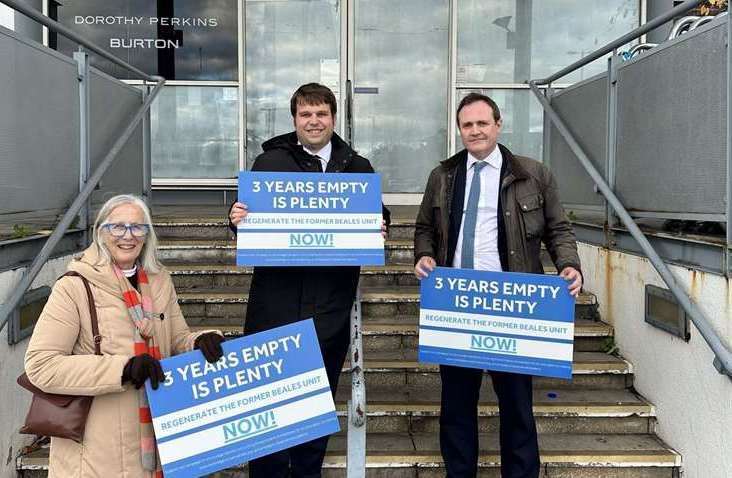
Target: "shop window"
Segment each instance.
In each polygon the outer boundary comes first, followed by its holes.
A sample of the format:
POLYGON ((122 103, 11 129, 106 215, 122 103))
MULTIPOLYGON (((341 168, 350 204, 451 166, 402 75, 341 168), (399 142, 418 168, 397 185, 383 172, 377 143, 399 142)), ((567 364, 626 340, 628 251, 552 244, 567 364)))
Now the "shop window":
MULTIPOLYGON (((57 6, 57 20, 121 59, 149 74, 157 74, 169 80, 191 80, 238 81, 237 46, 238 31, 237 0, 117 0, 109 2, 101 2, 97 0, 65 0, 57 6)), ((91 54, 92 65, 120 79, 131 79, 131 72, 91 54)), ((56 48, 69 56, 77 49, 77 44, 59 35, 56 48)))

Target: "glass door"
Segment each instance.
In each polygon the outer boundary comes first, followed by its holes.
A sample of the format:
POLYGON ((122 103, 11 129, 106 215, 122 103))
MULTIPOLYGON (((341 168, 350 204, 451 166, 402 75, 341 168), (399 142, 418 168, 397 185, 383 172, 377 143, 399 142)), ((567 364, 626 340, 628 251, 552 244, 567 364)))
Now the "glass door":
POLYGON ((370 160, 383 179, 383 191, 387 193, 422 193, 430 170, 447 156, 447 140, 449 77, 449 0, 353 0, 348 7, 353 9, 350 22, 352 34, 348 40, 352 42, 349 68, 353 89, 352 137, 354 149, 370 160))
MULTIPOLYGON (((316 82, 326 85, 333 90, 340 106, 342 104, 340 88, 342 80, 341 64, 343 7, 341 0, 247 0, 246 5, 245 51, 246 67, 246 152, 247 166, 250 167, 257 155, 262 152, 261 144, 271 137, 294 130, 290 107, 290 98, 297 87, 305 83, 316 82)), ((339 128, 344 116, 340 107, 337 117, 339 128)))
POLYGON ((248 167, 261 151, 261 143, 276 135, 292 131, 292 118, 289 109, 289 97, 299 85, 308 82, 319 82, 333 89, 339 102, 337 131, 362 155, 368 158, 383 177, 383 191, 389 193, 422 193, 428 172, 447 155, 447 133, 449 80, 449 0, 291 0, 287 1, 249 0, 246 4, 246 154, 248 167), (351 115, 346 115, 346 83, 352 86, 351 115))

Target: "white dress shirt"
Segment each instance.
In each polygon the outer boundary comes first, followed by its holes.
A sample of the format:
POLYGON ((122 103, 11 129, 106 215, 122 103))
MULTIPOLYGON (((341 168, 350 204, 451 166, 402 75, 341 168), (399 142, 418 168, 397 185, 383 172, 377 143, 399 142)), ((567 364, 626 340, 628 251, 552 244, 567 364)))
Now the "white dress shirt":
POLYGON ((322 167, 322 171, 325 172, 327 168, 327 165, 330 159, 332 150, 332 145, 330 141, 322 148, 318 151, 314 151, 303 145, 303 149, 312 155, 317 156, 321 163, 322 167))
MULTIPOLYGON (((480 194, 477 213, 474 248, 474 270, 502 271, 498 247, 498 223, 497 219, 500 184, 500 172, 503 160, 499 149, 496 145, 494 151, 484 160, 488 163, 480 172, 480 194)), ((463 233, 466 209, 474 174, 473 165, 479 161, 475 157, 468 153, 463 211, 461 225, 452 266, 458 268, 461 264, 463 233)))

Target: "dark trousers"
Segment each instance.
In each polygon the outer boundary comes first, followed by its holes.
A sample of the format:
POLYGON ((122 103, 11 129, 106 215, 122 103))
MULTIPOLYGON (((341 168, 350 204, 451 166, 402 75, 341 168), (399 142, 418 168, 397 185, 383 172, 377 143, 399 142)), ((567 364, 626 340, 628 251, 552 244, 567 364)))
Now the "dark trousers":
MULTIPOLYGON (((321 470, 328 442, 329 436, 325 436, 270 455, 249 461, 249 478, 316 478, 321 476, 321 470)), ((332 393, 335 396, 339 378, 350 343, 350 321, 345 321, 344 327, 326 341, 321 341, 320 345, 325 367, 332 393)))
MULTIPOLYGON (((440 442, 441 452, 446 466, 447 478, 472 478, 477 476, 477 464, 479 451, 478 434, 478 414, 477 410, 483 370, 442 365, 440 369, 442 385, 440 428, 440 442)), ((500 430, 501 474, 502 478, 538 478, 540 470, 539 453, 537 435, 532 406, 532 376, 499 372, 491 372, 493 386, 498 398, 500 417, 500 430)))

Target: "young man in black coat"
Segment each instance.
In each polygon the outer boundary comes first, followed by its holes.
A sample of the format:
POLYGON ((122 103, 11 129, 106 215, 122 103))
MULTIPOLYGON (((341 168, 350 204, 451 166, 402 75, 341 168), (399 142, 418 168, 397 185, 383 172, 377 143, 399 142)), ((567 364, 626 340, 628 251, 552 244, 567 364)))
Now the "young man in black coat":
MULTIPOLYGON (((250 334, 313 317, 331 389, 334 394, 350 342, 350 311, 356 294, 360 267, 256 267, 253 274, 245 323, 245 334, 250 334)), ((322 85, 311 83, 300 86, 293 94, 290 107, 296 131, 272 138, 262 145, 264 152, 256 158, 251 171, 283 172, 374 173, 369 160, 360 156, 335 133, 336 99, 331 90, 322 85)), ((301 445, 251 461, 249 465, 250 478, 319 477, 328 439, 324 437, 301 445)), ((248 212, 247 205, 237 202, 232 205, 229 213, 230 227, 234 230, 248 212)), ((383 207, 382 232, 384 236, 389 220, 389 210, 383 207)))

